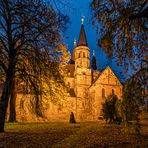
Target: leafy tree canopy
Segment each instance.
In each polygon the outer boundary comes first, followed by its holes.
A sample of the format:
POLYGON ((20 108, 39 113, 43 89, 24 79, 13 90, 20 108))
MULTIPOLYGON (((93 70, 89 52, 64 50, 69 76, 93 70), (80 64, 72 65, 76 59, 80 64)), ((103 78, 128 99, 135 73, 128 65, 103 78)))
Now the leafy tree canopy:
MULTIPOLYGON (((138 64, 138 67, 141 60, 143 60, 147 61, 146 56, 146 52, 147 52, 146 48, 147 38, 147 29, 148 21, 147 23, 148 17, 148 4, 146 0, 93 0, 92 4, 91 2, 91 7, 93 11, 94 21, 98 21, 101 25, 101 30, 102 36, 100 40, 98 41, 98 45, 106 52, 109 57, 117 57, 119 60, 119 64, 124 65, 126 69, 127 71, 129 66, 130 65, 133 70, 136 70, 138 64)), ((147 64, 147 62, 144 63, 147 64)))
POLYGON ((53 9, 54 8, 43 1, 45 0, 0 0, 0 71, 3 75, 3 81, 4 85, 2 95, 0 99, 0 132, 4 132, 4 127, 5 117, 10 95, 12 90, 12 86, 13 82, 16 77, 22 80, 27 81, 31 84, 36 94, 39 94, 39 90, 41 85, 40 73, 45 76, 49 75, 53 77, 55 76, 55 80, 61 79, 58 69, 55 67, 51 69, 51 63, 54 63, 55 56, 59 54, 53 49, 60 44, 61 40, 61 31, 66 27, 67 17, 58 12, 58 13, 53 9))

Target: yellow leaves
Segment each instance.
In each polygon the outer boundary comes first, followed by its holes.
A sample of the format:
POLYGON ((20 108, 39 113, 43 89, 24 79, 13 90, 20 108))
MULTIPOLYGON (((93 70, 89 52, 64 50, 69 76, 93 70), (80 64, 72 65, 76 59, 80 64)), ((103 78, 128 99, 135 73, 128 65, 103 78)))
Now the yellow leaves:
POLYGON ((61 123, 27 123, 19 124, 21 123, 13 123, 15 124, 6 123, 6 129, 8 132, 0 135, 1 147, 10 147, 11 144, 13 147, 17 147, 19 145, 22 147, 64 147, 62 148, 71 147, 131 147, 129 146, 138 147, 140 144, 140 147, 146 147, 147 143, 147 126, 144 124, 141 125, 142 130, 142 134, 140 135, 140 139, 135 133, 133 129, 133 125, 130 125, 129 130, 125 130, 128 128, 123 126, 115 125, 107 125, 103 123, 101 121, 99 122, 92 122, 86 123, 84 122, 75 124, 61 123))
POLYGON ((57 51, 58 49, 58 53, 59 51, 62 55, 59 57, 61 62, 64 64, 66 64, 70 59, 70 53, 67 49, 66 45, 62 44, 59 45, 57 51))
POLYGON ((56 81, 52 76, 49 80, 49 78, 46 79, 45 77, 43 78, 42 79, 42 84, 43 98, 49 102, 51 102, 55 104, 62 105, 63 99, 64 101, 67 95, 67 91, 65 85, 63 83, 56 81))

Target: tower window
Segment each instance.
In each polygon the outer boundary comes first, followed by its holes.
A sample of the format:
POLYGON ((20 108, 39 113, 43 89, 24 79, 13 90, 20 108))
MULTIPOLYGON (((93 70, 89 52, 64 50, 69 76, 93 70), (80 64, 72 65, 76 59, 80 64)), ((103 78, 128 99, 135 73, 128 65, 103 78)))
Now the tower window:
POLYGON ((103 87, 102 92, 102 98, 105 98, 105 89, 103 87))
POLYGON ((80 58, 80 52, 77 52, 77 58, 80 58))
POLYGON ((83 51, 83 57, 85 57, 85 53, 83 51))
POLYGON ((76 53, 76 58, 79 58, 79 53, 76 53))
POLYGON ((79 55, 80 58, 84 57, 83 56, 82 50, 79 55))

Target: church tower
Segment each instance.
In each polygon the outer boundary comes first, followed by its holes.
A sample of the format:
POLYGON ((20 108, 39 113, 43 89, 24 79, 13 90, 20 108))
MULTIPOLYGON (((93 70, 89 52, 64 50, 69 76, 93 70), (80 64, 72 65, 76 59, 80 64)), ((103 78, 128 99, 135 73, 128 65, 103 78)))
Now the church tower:
POLYGON ((90 50, 87 45, 88 45, 87 42, 84 26, 84 18, 82 18, 82 22, 80 31, 78 43, 76 47, 75 47, 73 52, 72 59, 74 61, 75 67, 75 92, 78 98, 79 97, 84 98, 85 93, 87 89, 91 84, 91 77, 90 60, 90 50))
POLYGON ((75 46, 72 57, 73 62, 74 60, 75 66, 75 70, 77 67, 82 68, 80 67, 86 68, 90 68, 90 50, 87 45, 87 41, 85 32, 84 27, 84 19, 83 17, 81 21, 82 21, 80 32, 79 37, 78 43, 76 48, 75 46))
POLYGON ((95 54, 94 50, 93 52, 92 65, 91 64, 92 70, 92 84, 93 82, 94 81, 97 74, 96 69, 97 71, 97 64, 95 54))

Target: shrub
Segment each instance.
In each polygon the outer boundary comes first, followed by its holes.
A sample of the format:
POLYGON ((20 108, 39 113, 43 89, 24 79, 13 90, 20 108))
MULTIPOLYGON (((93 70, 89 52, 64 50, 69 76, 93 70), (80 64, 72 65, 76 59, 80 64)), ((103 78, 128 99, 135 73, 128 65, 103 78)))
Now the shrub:
POLYGON ((118 99, 116 95, 112 94, 113 95, 109 95, 106 99, 104 103, 102 105, 102 115, 106 122, 107 123, 113 123, 120 124, 122 120, 122 119, 119 115, 118 111, 117 106, 116 104, 118 99))
POLYGON ((123 117, 124 121, 128 122, 134 120, 139 120, 140 111, 139 104, 136 102, 137 101, 132 98, 128 97, 123 97, 122 106, 123 117))

